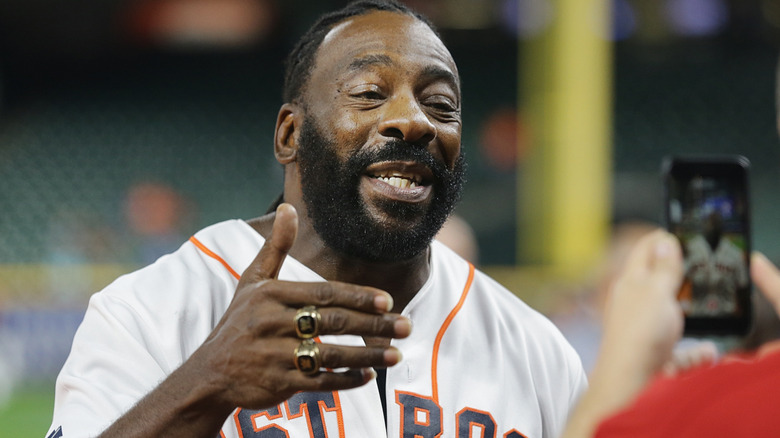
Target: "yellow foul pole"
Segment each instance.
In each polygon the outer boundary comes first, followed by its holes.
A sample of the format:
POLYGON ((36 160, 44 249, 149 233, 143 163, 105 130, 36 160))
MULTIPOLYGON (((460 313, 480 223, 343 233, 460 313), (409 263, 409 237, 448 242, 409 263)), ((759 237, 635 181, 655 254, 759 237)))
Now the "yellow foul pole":
POLYGON ((523 261, 560 268, 577 270, 589 266, 600 253, 608 236, 611 199, 612 48, 607 36, 610 30, 610 9, 608 0, 549 0, 552 14, 550 23, 541 34, 520 43, 520 100, 521 116, 529 134, 530 146, 526 160, 518 165, 519 203, 518 254, 523 261))

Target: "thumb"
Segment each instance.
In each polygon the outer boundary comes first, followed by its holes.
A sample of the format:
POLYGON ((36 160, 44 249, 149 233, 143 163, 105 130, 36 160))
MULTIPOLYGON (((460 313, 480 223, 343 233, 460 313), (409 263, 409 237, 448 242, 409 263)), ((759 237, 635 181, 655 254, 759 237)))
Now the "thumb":
POLYGON ((251 281, 257 281, 277 278, 282 265, 295 240, 298 229, 298 217, 297 212, 291 204, 283 203, 276 210, 274 221, 271 233, 253 261, 242 274, 242 278, 251 281))
POLYGON ((776 312, 780 315, 780 271, 762 254, 758 252, 753 252, 751 259, 751 277, 755 283, 768 300, 773 306, 776 312))
POLYGON ((659 231, 654 238, 651 249, 652 250, 651 269, 655 271, 657 276, 659 273, 661 281, 668 283, 668 290, 676 292, 682 282, 684 265, 682 258, 682 252, 679 241, 675 236, 667 232, 659 231))

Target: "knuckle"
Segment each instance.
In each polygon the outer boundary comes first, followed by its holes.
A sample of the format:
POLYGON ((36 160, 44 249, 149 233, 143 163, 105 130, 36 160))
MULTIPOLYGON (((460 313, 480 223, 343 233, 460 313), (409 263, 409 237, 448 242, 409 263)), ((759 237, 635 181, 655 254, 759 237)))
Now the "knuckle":
POLYGON ((289 389, 289 382, 284 379, 274 378, 276 379, 264 379, 260 386, 264 388, 267 392, 274 393, 286 393, 289 389))
POLYGON ((374 295, 369 293, 365 293, 361 294, 355 294, 355 301, 358 308, 363 309, 374 310, 374 295))
POLYGON ((335 390, 346 389, 359 386, 363 383, 360 372, 347 372, 336 374, 324 373, 318 376, 317 381, 318 387, 322 390, 335 390))
POLYGON ((252 306, 255 306, 273 296, 275 288, 273 282, 266 280, 260 280, 262 281, 248 282, 244 284, 239 283, 234 294, 233 301, 240 301, 252 306))
POLYGON ((327 349, 321 349, 320 352, 322 364, 331 368, 335 368, 342 363, 343 359, 343 355, 340 350, 331 348, 327 349))
POLYGON ((274 280, 269 280, 261 280, 255 283, 253 288, 254 292, 254 295, 258 297, 274 296, 276 289, 274 280))
POLYGON ((373 317, 370 322, 371 326, 371 329, 374 334, 381 335, 392 334, 392 325, 386 318, 380 317, 373 317))
POLYGON ((255 334, 261 336, 271 333, 275 331, 275 325, 270 322, 267 318, 255 317, 248 321, 247 327, 250 332, 255 334))
POLYGON ((327 313, 324 317, 324 326, 329 333, 338 334, 344 334, 347 330, 349 319, 344 312, 336 311, 327 313))
POLYGON ((380 348, 376 347, 371 349, 370 359, 372 363, 381 364, 385 363, 384 355, 385 349, 386 348, 380 348))
POLYGON ((317 285, 314 289, 314 298, 316 299, 320 306, 327 306, 332 304, 334 300, 335 296, 335 292, 332 285, 326 282, 317 285))
POLYGON ((273 394, 290 394, 296 391, 291 381, 283 378, 270 378, 265 380, 260 386, 268 393, 273 394))
POLYGON ((339 383, 339 379, 335 378, 333 374, 329 373, 322 373, 318 375, 311 378, 316 390, 321 391, 328 391, 341 389, 345 389, 345 385, 339 383))

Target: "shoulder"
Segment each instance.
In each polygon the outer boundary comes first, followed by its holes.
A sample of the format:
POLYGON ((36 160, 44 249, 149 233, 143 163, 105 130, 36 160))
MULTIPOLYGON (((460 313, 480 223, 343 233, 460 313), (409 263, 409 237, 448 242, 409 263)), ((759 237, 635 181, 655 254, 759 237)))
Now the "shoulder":
POLYGON ((557 327, 545 316, 525 303, 515 294, 486 274, 473 266, 439 243, 433 247, 433 253, 439 260, 435 269, 438 281, 451 288, 450 294, 461 292, 455 279, 461 280, 463 284, 463 304, 459 318, 468 319, 470 324, 485 324, 490 337, 504 338, 513 344, 532 349, 544 355, 573 362, 576 367, 581 367, 578 357, 557 327))
POLYGON ((468 364, 461 367, 477 374, 486 371, 493 374, 508 374, 516 386, 527 388, 529 394, 535 394, 538 402, 551 418, 560 413, 558 420, 549 420, 552 424, 565 417, 568 410, 587 385, 587 380, 578 355, 555 325, 545 316, 528 305, 505 287, 450 251, 434 247, 435 265, 435 278, 446 290, 439 293, 450 297, 446 306, 438 305, 449 312, 443 344, 447 346, 447 351, 460 352, 468 357, 468 364), (446 265, 449 269, 440 269, 441 265, 446 265), (451 305, 458 298, 458 305, 451 305))
POLYGON ((117 279, 102 292, 108 295, 122 295, 131 290, 138 296, 156 302, 179 293, 183 293, 191 296, 192 290, 184 290, 194 286, 198 289, 209 288, 215 283, 232 283, 231 279, 236 280, 242 271, 249 263, 261 244, 263 238, 258 235, 254 236, 245 221, 231 220, 212 225, 198 232, 182 245, 177 251, 161 257, 154 263, 117 279))
POLYGON ((202 230, 173 253, 162 257, 150 265, 121 277, 91 297, 85 316, 74 338, 72 349, 58 377, 54 424, 67 424, 71 431, 82 431, 85 436, 105 426, 100 423, 118 417, 195 351, 211 331, 232 299, 237 280, 224 265, 234 264, 231 269, 241 269, 242 256, 252 258, 250 248, 258 246, 242 221, 227 221, 202 230))
POLYGON ((515 294, 486 274, 476 270, 474 282, 474 299, 480 308, 490 310, 493 319, 505 327, 508 334, 512 337, 512 341, 520 345, 529 352, 558 361, 570 362, 578 368, 582 367, 578 356, 555 324, 544 315, 524 302, 515 294))
POLYGON ((231 220, 213 225, 198 232, 173 253, 163 256, 152 264, 118 278, 90 299, 89 318, 100 314, 102 319, 113 320, 136 338, 149 338, 149 342, 163 341, 161 334, 170 335, 172 340, 177 336, 188 337, 191 332, 194 337, 201 337, 210 330, 230 303, 240 274, 258 251, 260 235, 252 236, 251 229, 242 221, 231 220))

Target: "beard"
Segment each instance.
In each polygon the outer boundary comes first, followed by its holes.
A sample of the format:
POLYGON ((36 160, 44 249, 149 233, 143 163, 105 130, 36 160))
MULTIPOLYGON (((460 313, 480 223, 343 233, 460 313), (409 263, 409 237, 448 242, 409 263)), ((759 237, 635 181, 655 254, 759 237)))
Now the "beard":
POLYGON ((314 121, 308 117, 304 121, 299 140, 298 161, 301 177, 303 199, 315 230, 329 248, 347 256, 373 262, 393 262, 409 259, 422 253, 428 246, 448 217, 461 197, 465 171, 465 159, 461 151, 452 170, 435 158, 425 147, 397 139, 391 139, 379 150, 355 152, 346 162, 339 159, 334 142, 322 136, 314 121), (394 220, 380 222, 371 217, 359 193, 360 182, 368 165, 382 161, 408 161, 420 163, 430 168, 433 174, 433 196, 429 204, 408 203, 387 199, 377 202, 380 210, 394 220))

